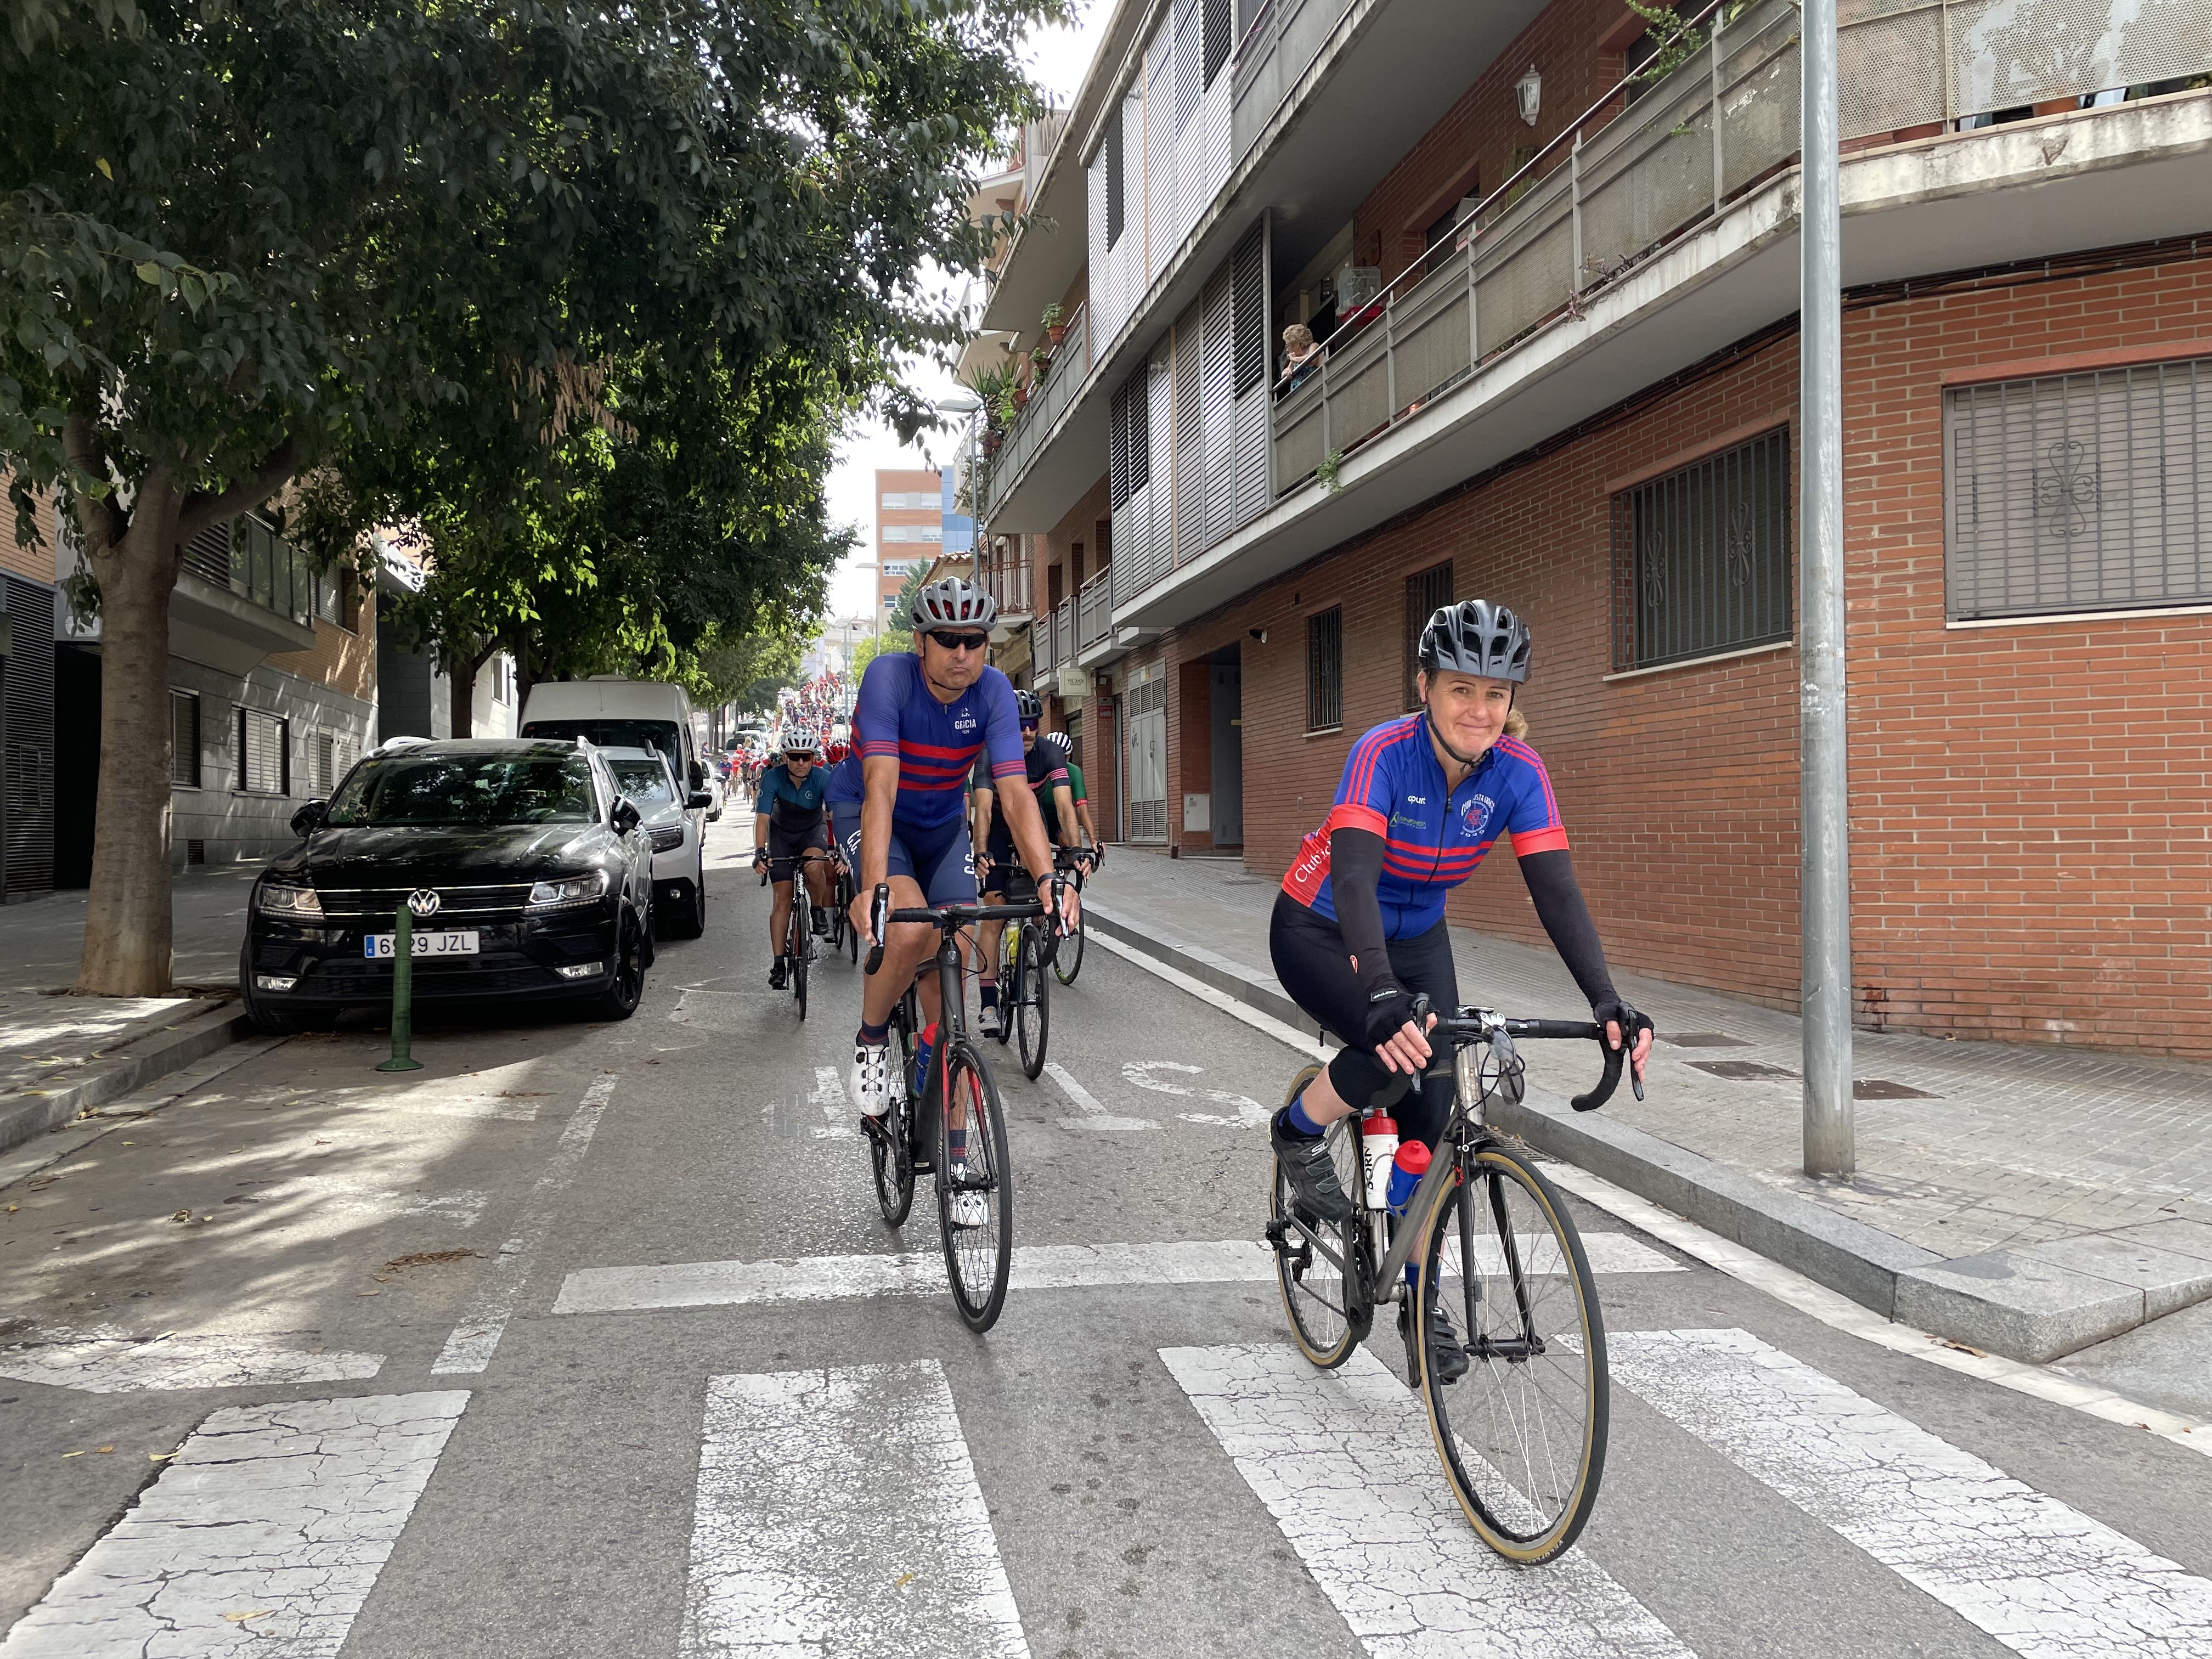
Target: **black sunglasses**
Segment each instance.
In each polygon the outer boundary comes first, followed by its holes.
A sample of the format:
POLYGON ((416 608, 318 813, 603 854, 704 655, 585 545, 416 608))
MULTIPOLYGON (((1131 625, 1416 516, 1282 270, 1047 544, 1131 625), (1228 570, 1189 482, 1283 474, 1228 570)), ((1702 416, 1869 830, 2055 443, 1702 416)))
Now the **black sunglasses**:
POLYGON ((988 633, 957 632, 945 629, 932 629, 927 636, 944 648, 952 651, 980 651, 985 648, 988 641, 988 633))

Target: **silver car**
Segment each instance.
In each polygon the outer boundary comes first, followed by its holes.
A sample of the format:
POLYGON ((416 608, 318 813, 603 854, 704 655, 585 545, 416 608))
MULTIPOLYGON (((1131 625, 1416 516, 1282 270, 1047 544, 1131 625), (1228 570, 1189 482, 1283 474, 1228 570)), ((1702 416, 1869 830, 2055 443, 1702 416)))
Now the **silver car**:
POLYGON ((599 750, 624 797, 638 809, 650 848, 655 910, 662 930, 672 939, 696 939, 703 933, 706 920, 702 813, 709 803, 706 792, 682 793, 666 757, 657 750, 612 747, 599 750))

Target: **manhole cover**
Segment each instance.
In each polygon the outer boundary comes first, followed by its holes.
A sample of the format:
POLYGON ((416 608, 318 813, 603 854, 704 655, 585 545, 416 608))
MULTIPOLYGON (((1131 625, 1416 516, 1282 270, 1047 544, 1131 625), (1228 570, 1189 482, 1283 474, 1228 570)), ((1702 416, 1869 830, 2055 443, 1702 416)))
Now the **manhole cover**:
POLYGON ((1737 1080, 1771 1078, 1791 1078, 1797 1074, 1784 1068, 1759 1062, 1745 1060, 1689 1061, 1693 1067, 1718 1077, 1737 1080))
POLYGON ((1932 1093, 1894 1082, 1876 1079, 1861 1079, 1854 1080, 1854 1097, 1859 1099, 1891 1099, 1940 1098, 1932 1093))
POLYGON ((1660 1040, 1674 1046, 1692 1048, 1723 1048, 1753 1045, 1747 1040, 1739 1039, 1717 1032, 1687 1032, 1665 1035, 1660 1040))

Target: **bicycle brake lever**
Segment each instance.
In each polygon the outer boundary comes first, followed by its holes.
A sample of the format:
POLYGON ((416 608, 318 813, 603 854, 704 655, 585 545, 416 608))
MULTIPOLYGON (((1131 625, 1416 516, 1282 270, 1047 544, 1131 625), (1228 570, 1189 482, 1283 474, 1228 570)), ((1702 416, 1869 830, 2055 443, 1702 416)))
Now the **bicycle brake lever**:
POLYGON ((1490 1041, 1492 1059, 1497 1066, 1499 1085, 1512 1103, 1520 1103, 1525 1097, 1525 1066, 1510 1036, 1501 1025, 1493 1027, 1490 1041))

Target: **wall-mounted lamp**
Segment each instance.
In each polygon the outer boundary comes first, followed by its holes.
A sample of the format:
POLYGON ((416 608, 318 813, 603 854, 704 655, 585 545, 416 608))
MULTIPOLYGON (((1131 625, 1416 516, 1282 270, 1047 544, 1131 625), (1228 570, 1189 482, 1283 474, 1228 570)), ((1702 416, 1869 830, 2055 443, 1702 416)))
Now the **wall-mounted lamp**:
POLYGON ((1518 113, 1524 123, 1532 126, 1537 125, 1540 106, 1541 76, 1534 64, 1514 83, 1518 113))
POLYGON ((1248 635, 1258 643, 1266 644, 1267 636, 1267 629, 1261 628, 1248 629, 1248 635))

